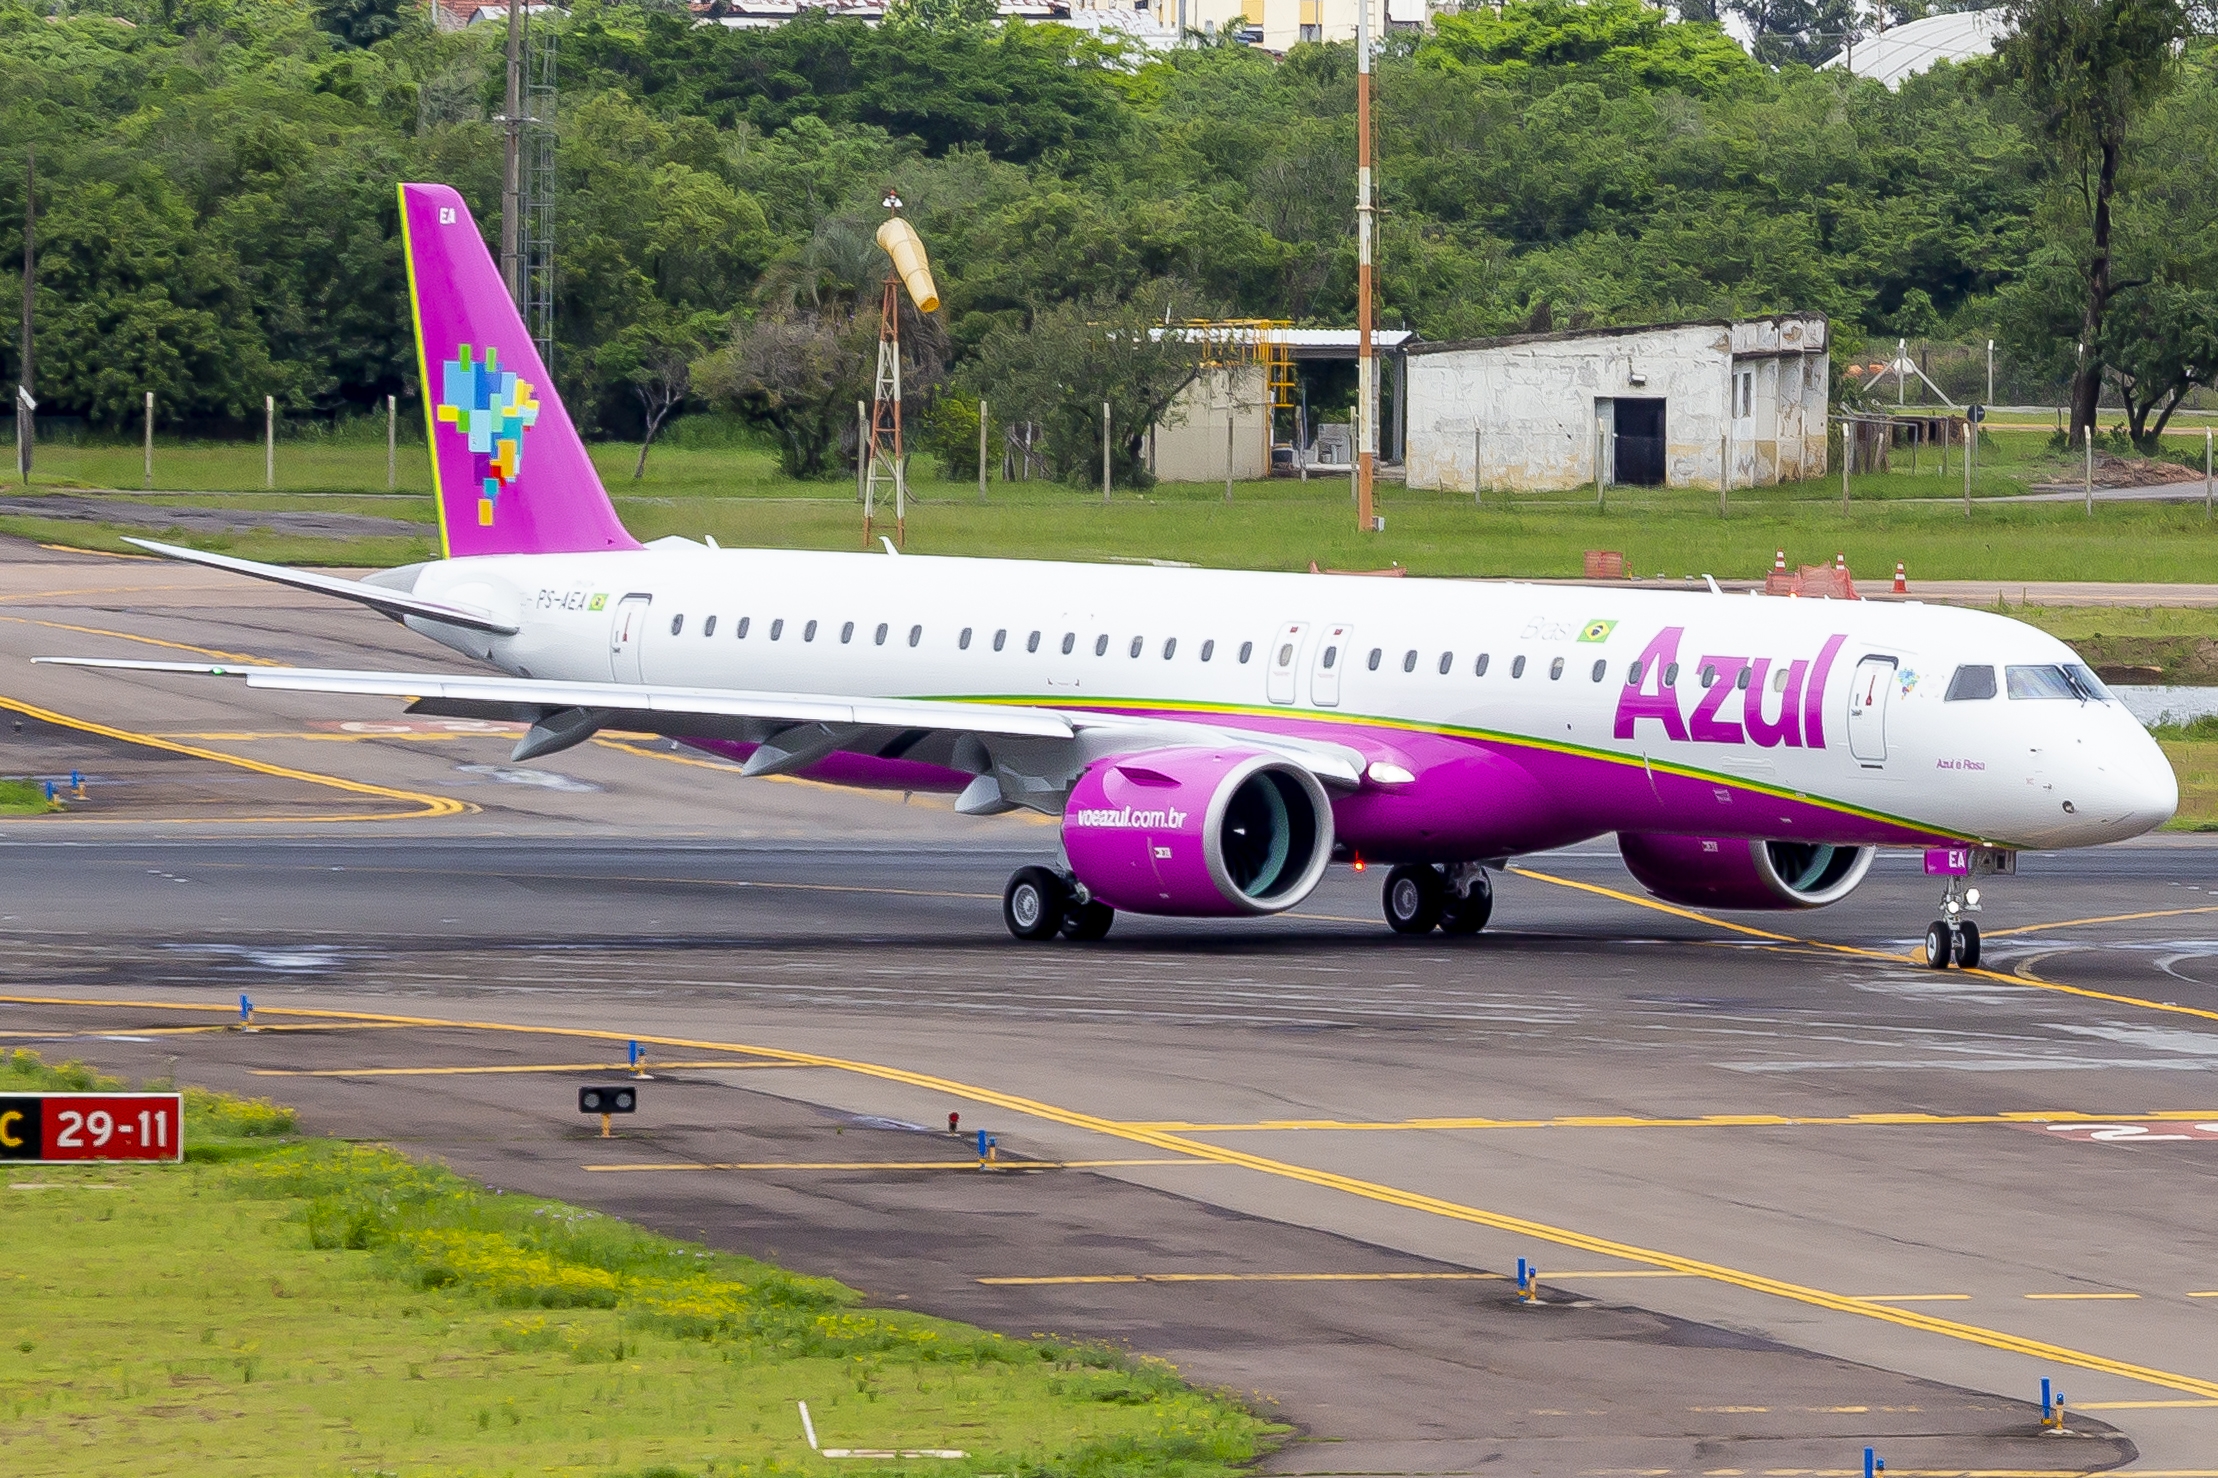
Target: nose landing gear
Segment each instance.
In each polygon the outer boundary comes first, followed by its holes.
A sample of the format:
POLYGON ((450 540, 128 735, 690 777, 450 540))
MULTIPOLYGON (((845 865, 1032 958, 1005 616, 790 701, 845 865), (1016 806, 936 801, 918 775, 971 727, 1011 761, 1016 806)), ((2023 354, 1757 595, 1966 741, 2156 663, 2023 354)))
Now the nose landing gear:
POLYGON ((1979 910, 1980 893, 1976 887, 1966 887, 1963 878, 1953 876, 1948 882, 1942 904, 1944 917, 1928 926, 1925 941, 1925 962, 1932 969, 1945 969, 1952 963, 1961 968, 1975 968, 1980 963, 1981 937, 1977 924, 1966 915, 1979 910))

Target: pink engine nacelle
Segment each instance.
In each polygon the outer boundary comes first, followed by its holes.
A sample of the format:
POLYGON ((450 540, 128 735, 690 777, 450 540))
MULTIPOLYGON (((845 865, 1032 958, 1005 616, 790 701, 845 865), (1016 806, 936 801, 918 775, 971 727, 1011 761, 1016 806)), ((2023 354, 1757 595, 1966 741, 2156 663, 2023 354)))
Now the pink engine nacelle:
POLYGON ((1248 750, 1177 747, 1147 751, 1096 764, 1077 782, 1066 808, 1061 834, 1072 871, 1093 897, 1119 910, 1162 915, 1215 916, 1275 913, 1296 905, 1316 887, 1329 863, 1333 842, 1333 812, 1322 786, 1310 772, 1280 756, 1248 750))
POLYGON ((1745 910, 1782 910, 1820 907, 1837 902, 1860 884, 1870 867, 1877 848, 1785 841, 1646 834, 1619 834, 1619 850, 1629 870, 1649 892, 1672 903, 1689 906, 1745 910))

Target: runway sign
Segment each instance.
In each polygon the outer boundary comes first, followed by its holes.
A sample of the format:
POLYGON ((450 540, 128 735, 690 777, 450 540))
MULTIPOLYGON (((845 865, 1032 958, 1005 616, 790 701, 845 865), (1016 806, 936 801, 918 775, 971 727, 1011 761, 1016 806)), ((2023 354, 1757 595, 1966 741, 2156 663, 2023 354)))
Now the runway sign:
POLYGON ((57 1163, 100 1161, 176 1161, 182 1158, 181 1095, 160 1093, 118 1094, 45 1093, 0 1095, 0 1160, 57 1163))

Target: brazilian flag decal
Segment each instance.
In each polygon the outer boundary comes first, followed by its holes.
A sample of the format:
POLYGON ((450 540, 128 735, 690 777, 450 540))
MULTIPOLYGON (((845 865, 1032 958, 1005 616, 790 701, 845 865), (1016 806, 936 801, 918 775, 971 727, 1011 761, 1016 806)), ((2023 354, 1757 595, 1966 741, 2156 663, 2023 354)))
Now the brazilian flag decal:
POLYGON ((1586 623, 1577 641, 1584 643, 1602 643, 1607 641, 1618 623, 1613 620, 1594 620, 1586 623))

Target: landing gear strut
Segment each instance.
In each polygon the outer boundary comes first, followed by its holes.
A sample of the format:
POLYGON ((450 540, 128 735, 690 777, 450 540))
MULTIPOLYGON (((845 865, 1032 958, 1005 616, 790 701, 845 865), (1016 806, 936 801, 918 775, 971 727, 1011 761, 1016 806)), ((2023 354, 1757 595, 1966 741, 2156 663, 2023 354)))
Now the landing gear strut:
POLYGON ((1059 932, 1064 938, 1078 942, 1098 941, 1107 935, 1115 918, 1113 908, 1087 896, 1082 886, 1050 869, 1032 865, 1015 871, 1004 891, 1004 921, 1011 934, 1020 941, 1037 942, 1052 940, 1059 932))
POLYGON ((1491 887, 1482 864, 1464 863, 1443 868, 1431 865, 1398 865, 1388 872, 1381 897, 1387 922, 1396 933, 1415 936, 1427 935, 1436 927, 1448 935, 1470 935, 1484 928, 1492 911, 1491 887))
POLYGON ((1981 957, 1981 937, 1977 924, 1966 915, 1979 910, 1979 889, 1965 886, 1963 879, 1951 877, 1947 885, 1942 904, 1944 918, 1932 922, 1926 933, 1924 959, 1930 969, 1945 969, 1952 963, 1961 968, 1976 968, 1981 957))

